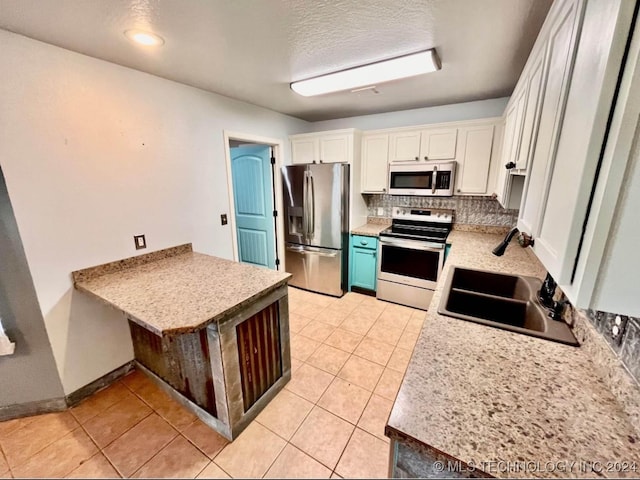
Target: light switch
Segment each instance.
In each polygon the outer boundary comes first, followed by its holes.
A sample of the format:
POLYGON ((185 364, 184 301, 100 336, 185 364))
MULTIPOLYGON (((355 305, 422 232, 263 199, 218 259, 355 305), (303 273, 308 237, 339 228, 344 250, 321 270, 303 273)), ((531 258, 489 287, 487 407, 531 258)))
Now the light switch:
POLYGON ((146 242, 145 235, 135 235, 134 237, 134 241, 136 250, 142 249, 146 248, 146 242))

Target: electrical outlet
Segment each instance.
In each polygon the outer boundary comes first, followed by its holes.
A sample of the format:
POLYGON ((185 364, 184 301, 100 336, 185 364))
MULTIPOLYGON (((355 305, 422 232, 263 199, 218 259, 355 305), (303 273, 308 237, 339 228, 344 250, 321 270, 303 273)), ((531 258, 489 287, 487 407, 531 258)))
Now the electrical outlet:
POLYGON ((221 214, 221 225, 227 225, 228 223, 228 221, 227 214, 221 214))
POLYGON ((377 215, 379 216, 383 216, 384 212, 384 211, 383 207, 378 207, 377 210, 377 215))
POLYGON ((136 250, 143 249, 147 248, 146 241, 144 233, 143 235, 134 235, 134 241, 136 250))

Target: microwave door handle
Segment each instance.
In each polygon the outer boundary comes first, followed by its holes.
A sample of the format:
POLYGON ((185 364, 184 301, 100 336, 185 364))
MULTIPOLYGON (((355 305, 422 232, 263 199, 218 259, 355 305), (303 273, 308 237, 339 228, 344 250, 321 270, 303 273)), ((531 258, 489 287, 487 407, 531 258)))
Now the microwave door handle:
POLYGON ((434 165, 433 169, 432 188, 432 194, 435 194, 436 192, 437 180, 437 173, 438 169, 437 165, 434 165))

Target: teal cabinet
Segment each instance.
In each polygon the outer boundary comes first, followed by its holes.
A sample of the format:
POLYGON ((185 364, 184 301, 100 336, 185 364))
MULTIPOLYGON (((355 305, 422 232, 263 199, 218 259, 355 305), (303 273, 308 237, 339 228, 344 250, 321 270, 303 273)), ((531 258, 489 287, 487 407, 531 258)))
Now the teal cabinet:
POLYGON ((374 291, 376 288, 377 258, 378 242, 377 238, 357 235, 351 235, 350 258, 349 291, 353 287, 357 287, 374 291))

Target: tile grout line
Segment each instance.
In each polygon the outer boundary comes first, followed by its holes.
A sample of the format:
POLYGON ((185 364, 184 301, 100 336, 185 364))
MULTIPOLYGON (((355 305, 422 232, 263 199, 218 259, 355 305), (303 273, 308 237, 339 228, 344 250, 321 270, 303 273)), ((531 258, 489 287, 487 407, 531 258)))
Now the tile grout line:
POLYGON ((3 450, 1 443, 0 444, 0 455, 4 460, 7 466, 7 472, 9 472, 10 477, 13 478, 13 473, 7 457, 3 450))
MULTIPOLYGON (((56 442, 70 433, 76 430, 80 427, 80 423, 77 421, 73 415, 71 415, 72 420, 77 423, 76 427, 71 429, 70 431, 59 437, 51 441, 28 457, 28 458, 13 467, 9 463, 8 458, 5 454, 5 456, 9 470, 14 477, 13 471, 15 467, 19 467, 25 464, 34 457, 41 452, 56 442)), ((48 415, 60 413, 65 413, 69 410, 61 412, 52 412, 44 415, 48 415)), ((17 431, 22 428, 18 428, 10 434, 10 435, 17 431)), ((33 423, 38 420, 33 420, 35 421, 29 423, 33 423)), ((29 425, 28 423, 25 427, 29 425)))

